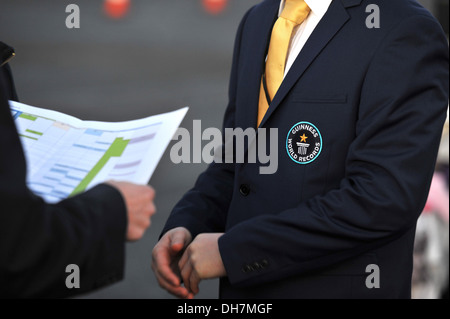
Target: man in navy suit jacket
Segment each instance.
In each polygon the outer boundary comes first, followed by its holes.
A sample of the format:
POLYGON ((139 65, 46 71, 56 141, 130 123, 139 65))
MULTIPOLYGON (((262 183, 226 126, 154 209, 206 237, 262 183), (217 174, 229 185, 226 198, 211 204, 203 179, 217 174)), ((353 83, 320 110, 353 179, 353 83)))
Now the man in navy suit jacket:
POLYGON ((96 186, 88 191, 55 204, 49 204, 29 190, 26 183, 26 166, 25 157, 9 105, 8 100, 18 100, 11 71, 7 62, 13 55, 13 49, 0 41, 0 298, 63 298, 89 292, 111 284, 123 279, 125 270, 125 242, 139 240, 150 225, 150 218, 156 212, 153 202, 154 192, 151 187, 122 182, 110 182, 96 186), (79 267, 79 287, 73 289, 66 286, 66 281, 72 271, 66 273, 66 267, 73 264, 79 267))
MULTIPOLYGON (((204 279, 220 277, 220 298, 410 298, 413 248, 416 222, 425 204, 434 168, 448 102, 448 45, 442 29, 436 20, 414 0, 333 0, 293 63, 259 127, 278 129, 278 170, 274 175, 259 174, 260 163, 213 163, 198 179, 195 185, 175 207, 153 252, 153 269, 161 286, 178 297, 193 297, 198 291, 198 283, 204 279), (379 24, 374 27, 370 23, 373 4, 379 8, 379 24), (309 150, 311 143, 317 151, 309 150)), ((267 0, 249 10, 240 25, 236 39, 229 93, 229 103, 224 120, 224 128, 256 128, 260 85, 272 27, 279 13, 280 0, 267 0)))

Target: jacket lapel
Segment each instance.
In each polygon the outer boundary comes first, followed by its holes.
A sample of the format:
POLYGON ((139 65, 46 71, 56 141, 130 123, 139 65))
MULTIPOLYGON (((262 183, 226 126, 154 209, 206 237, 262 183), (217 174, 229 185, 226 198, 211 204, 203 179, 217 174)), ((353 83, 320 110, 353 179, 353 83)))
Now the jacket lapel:
POLYGON ((349 6, 348 2, 361 2, 361 0, 343 0, 344 4, 338 0, 334 0, 331 4, 327 12, 318 25, 310 37, 283 81, 266 114, 261 123, 260 127, 263 127, 267 120, 277 108, 292 88, 308 67, 326 46, 329 42, 350 18, 346 10, 345 6, 349 6))
POLYGON ((245 114, 246 115, 239 119, 239 123, 238 126, 245 127, 251 127, 256 128, 260 86, 267 52, 273 26, 278 17, 278 13, 280 2, 276 0, 274 1, 268 1, 264 3, 257 9, 262 12, 254 14, 261 15, 257 22, 252 23, 249 27, 253 29, 247 32, 256 34, 251 45, 251 51, 246 56, 246 62, 247 66, 244 72, 247 77, 247 82, 249 86, 247 92, 243 97, 247 100, 242 104, 256 107, 249 107, 244 110, 245 114))

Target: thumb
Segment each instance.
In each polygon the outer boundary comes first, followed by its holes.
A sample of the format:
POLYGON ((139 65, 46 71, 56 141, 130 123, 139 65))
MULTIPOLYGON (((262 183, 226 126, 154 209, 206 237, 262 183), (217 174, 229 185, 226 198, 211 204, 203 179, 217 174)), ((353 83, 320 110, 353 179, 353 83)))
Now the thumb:
POLYGON ((178 230, 173 233, 171 237, 171 241, 170 245, 172 252, 177 253, 183 250, 188 243, 189 238, 185 232, 181 230, 178 230))

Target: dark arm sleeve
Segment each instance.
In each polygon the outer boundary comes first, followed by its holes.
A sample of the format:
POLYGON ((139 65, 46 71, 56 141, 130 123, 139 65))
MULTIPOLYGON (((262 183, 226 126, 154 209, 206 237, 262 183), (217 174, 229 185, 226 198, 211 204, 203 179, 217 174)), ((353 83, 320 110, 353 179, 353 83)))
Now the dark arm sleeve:
POLYGON ((57 204, 48 204, 30 192, 26 185, 26 165, 19 137, 11 115, 5 90, 4 79, 0 78, 0 298, 31 298, 66 297, 92 290, 122 279, 124 271, 125 237, 127 222, 125 204, 119 191, 107 185, 100 185, 85 193, 63 201, 57 204), (80 270, 80 289, 67 289, 65 282, 70 273, 66 273, 66 267, 70 264, 77 264, 80 270))
POLYGON ((18 101, 18 97, 16 91, 10 67, 7 61, 11 59, 14 55, 14 49, 6 44, 0 41, 0 82, 2 85, 6 99, 16 101, 18 101))

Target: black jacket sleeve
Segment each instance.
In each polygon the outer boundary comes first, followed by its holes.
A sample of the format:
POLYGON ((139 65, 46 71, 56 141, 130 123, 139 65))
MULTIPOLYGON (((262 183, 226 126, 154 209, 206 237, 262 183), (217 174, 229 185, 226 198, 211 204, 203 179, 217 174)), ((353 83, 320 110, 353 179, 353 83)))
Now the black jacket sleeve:
POLYGON ((127 221, 125 204, 118 190, 107 185, 100 185, 85 193, 63 201, 57 204, 48 204, 30 192, 26 185, 26 168, 24 156, 19 137, 6 99, 14 99, 15 95, 14 85, 10 82, 6 83, 11 77, 10 71, 2 66, 0 80, 0 298, 54 298, 67 297, 92 290, 122 279, 124 271, 125 237, 127 221), (66 278, 71 274, 66 272, 66 267, 71 264, 76 264, 80 270, 80 289, 70 289, 66 287, 66 278))

